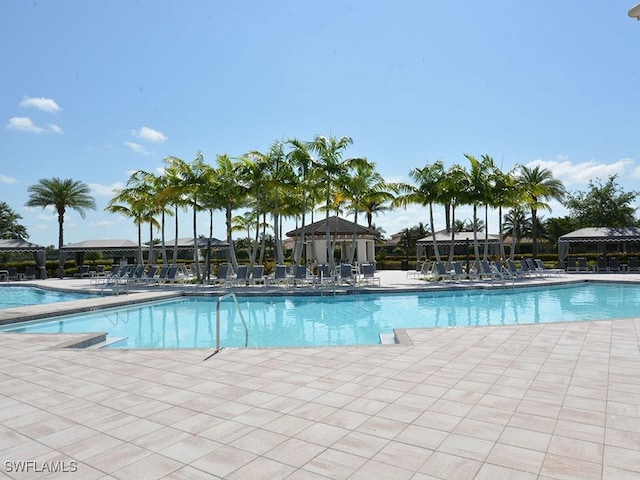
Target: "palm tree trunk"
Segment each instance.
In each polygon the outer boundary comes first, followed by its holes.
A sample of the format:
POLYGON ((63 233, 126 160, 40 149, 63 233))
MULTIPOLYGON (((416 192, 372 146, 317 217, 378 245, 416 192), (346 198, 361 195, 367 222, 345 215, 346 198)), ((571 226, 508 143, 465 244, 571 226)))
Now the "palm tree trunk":
POLYGON ((433 211, 433 204, 429 203, 430 222, 430 226, 434 251, 437 263, 441 261, 437 242, 436 237, 434 220, 433 211))

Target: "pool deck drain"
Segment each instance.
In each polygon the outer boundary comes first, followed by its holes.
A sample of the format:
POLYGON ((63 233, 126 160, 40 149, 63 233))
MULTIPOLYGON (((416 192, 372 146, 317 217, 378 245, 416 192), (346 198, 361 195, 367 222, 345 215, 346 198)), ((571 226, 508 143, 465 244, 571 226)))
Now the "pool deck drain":
MULTIPOLYGON (((342 347, 243 349, 225 349, 207 362, 202 361, 204 350, 145 350, 63 349, 58 346, 82 336, 0 333, 0 447, 3 452, 3 473, 10 478, 67 478, 69 473, 45 475, 36 471, 55 462, 75 468, 79 479, 163 478, 168 480, 209 478, 330 479, 495 479, 639 478, 640 470, 640 318, 572 323, 405 330, 410 344, 342 347), (19 462, 29 462, 28 471, 16 472, 19 462)), ((636 281, 636 275, 626 274, 566 275, 575 279, 636 281)), ((412 281, 399 272, 382 277, 388 288, 412 281)))

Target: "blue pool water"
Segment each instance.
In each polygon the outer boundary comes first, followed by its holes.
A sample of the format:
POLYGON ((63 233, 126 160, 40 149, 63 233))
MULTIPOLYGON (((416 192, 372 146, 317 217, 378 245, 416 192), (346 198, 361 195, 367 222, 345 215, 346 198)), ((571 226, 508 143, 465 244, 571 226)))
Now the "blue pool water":
MULTIPOLYGON (((237 297, 248 327, 250 347, 378 344, 380 333, 392 333, 394 328, 431 327, 457 327, 487 325, 505 325, 635 317, 640 310, 640 286, 586 283, 575 286, 560 286, 489 291, 482 290, 391 294, 369 294, 328 297, 309 296, 275 297, 237 297)), ((109 339, 123 338, 109 348, 210 348, 215 345, 216 297, 193 297, 178 300, 137 305, 126 308, 111 309, 4 327, 0 330, 27 332, 109 332, 109 339)), ((240 318, 235 312, 232 300, 221 303, 221 346, 226 347, 244 346, 245 336, 240 318)))
POLYGON ((91 298, 92 294, 72 293, 48 290, 32 287, 12 287, 0 287, 0 309, 10 308, 31 305, 36 305, 54 303, 91 298))

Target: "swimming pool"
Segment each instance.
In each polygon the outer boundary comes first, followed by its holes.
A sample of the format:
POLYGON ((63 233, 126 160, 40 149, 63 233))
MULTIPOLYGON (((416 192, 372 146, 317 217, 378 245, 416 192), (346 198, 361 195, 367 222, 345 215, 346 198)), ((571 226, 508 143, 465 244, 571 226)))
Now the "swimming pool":
POLYGON ((94 295, 89 294, 49 290, 32 287, 5 286, 0 288, 0 309, 12 308, 22 306, 48 304, 90 298, 94 295))
MULTIPOLYGON (((352 345, 380 343, 379 334, 392 333, 395 328, 427 328, 562 322, 635 317, 640 308, 640 286, 620 284, 586 283, 580 285, 509 289, 383 294, 346 295, 342 296, 237 297, 249 330, 249 347, 352 345)), ((108 348, 210 348, 215 345, 216 313, 216 297, 193 297, 73 315, 3 327, 0 331, 65 333, 76 332, 108 332, 110 340, 121 339, 108 348)), ((244 346, 244 330, 232 302, 222 302, 221 307, 221 346, 226 347, 244 346)))

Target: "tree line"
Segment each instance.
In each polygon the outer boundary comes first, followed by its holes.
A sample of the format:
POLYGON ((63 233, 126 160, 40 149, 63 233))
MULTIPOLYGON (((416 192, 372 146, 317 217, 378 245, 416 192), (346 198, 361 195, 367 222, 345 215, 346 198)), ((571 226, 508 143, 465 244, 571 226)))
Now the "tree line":
MULTIPOLYGON (((117 190, 105 210, 131 218, 138 230, 139 257, 142 253, 144 225, 149 227, 149 243, 153 243, 154 228, 161 232, 160 246, 164 262, 170 259, 165 237, 169 217, 173 217, 173 237, 178 238, 178 214, 189 211, 193 221, 194 255, 198 250, 197 214, 206 211, 209 218, 208 238, 213 236, 213 216, 216 211, 224 212, 226 236, 230 260, 235 268, 237 261, 232 234, 239 223, 254 236, 249 254, 251 264, 262 261, 267 228, 273 231, 276 263, 284 263, 282 218, 294 219, 303 233, 292 254, 294 263, 301 262, 305 228, 319 211, 327 220, 332 213, 350 213, 356 226, 359 216, 365 214, 368 228, 375 228, 373 217, 383 212, 416 204, 427 207, 430 235, 435 236, 434 206, 445 207, 446 231, 455 232, 455 210, 462 205, 473 207, 474 255, 481 258, 476 226, 482 223, 488 228, 488 210, 497 210, 501 239, 505 220, 517 232, 519 221, 526 221, 525 211, 530 217, 533 256, 538 253, 539 211, 551 211, 549 201, 556 200, 564 204, 573 215, 556 223, 567 232, 583 226, 627 226, 636 224, 634 202, 638 192, 623 192, 612 175, 604 185, 597 179, 590 183, 588 192, 569 193, 549 169, 519 165, 504 173, 489 155, 464 155, 466 162, 446 168, 442 160, 409 170, 409 182, 387 182, 377 170, 375 163, 363 158, 348 157, 346 153, 354 141, 349 137, 328 137, 319 135, 308 141, 293 139, 273 142, 266 152, 251 151, 234 159, 224 154, 217 155, 213 164, 207 162, 200 151, 191 162, 172 156, 164 158, 161 173, 139 170, 131 174, 124 188, 117 190), (242 218, 233 215, 244 210, 242 218)), ((32 207, 54 207, 58 216, 58 247, 63 247, 64 213, 69 207, 84 217, 87 210, 97 208, 88 186, 78 180, 53 178, 43 179, 28 188, 30 196, 26 205, 32 207)), ((326 231, 327 260, 334 261, 331 234, 326 231)), ((173 250, 173 264, 177 258, 177 244, 173 250)), ((350 257, 355 253, 355 232, 350 257)), ((438 247, 434 240, 434 250, 439 259, 438 247)), ((199 265, 196 261, 196 274, 200 279, 199 265)), ((501 240, 501 253, 504 259, 504 246, 501 240)), ((486 243, 483 251, 486 258, 488 247, 486 243)))

